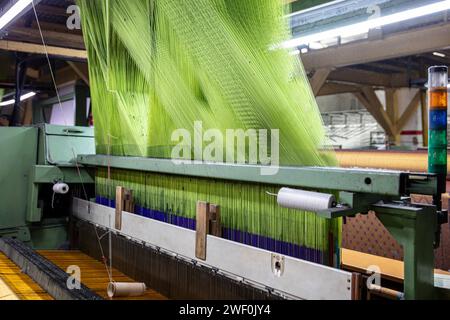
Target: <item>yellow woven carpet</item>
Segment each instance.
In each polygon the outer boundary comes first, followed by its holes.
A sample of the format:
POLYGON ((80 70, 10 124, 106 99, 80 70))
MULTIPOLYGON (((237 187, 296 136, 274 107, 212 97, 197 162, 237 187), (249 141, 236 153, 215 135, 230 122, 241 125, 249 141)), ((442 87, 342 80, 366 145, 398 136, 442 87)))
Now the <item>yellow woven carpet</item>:
POLYGON ((48 294, 28 276, 22 272, 17 266, 4 255, 0 253, 0 300, 53 300, 53 298, 48 294))
MULTIPOLYGON (((66 271, 69 266, 79 266, 81 273, 81 282, 90 289, 99 295, 108 300, 106 289, 109 282, 109 277, 104 264, 94 259, 79 251, 39 251, 37 252, 52 262, 60 268, 66 271)), ((163 300, 167 298, 152 289, 148 289, 143 297, 122 298, 118 300, 163 300)), ((114 268, 112 272, 114 281, 119 282, 133 282, 135 281, 114 268)))

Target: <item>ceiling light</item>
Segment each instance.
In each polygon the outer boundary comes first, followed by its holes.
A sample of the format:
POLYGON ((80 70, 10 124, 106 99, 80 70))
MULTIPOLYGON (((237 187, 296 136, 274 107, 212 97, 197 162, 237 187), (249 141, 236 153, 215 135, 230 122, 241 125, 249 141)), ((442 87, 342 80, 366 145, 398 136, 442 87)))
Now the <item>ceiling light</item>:
POLYGON ((0 17, 0 30, 2 29, 8 24, 23 11, 34 1, 32 0, 18 0, 15 4, 0 17))
MULTIPOLYGON (((20 101, 24 101, 36 95, 36 93, 34 92, 30 92, 26 94, 25 94, 20 97, 20 101)), ((8 106, 11 105, 15 104, 15 99, 10 99, 12 100, 3 101, 5 102, 0 102, 0 107, 8 106)))
POLYGON ((286 48, 293 48, 302 45, 306 45, 312 42, 316 42, 327 39, 338 37, 346 37, 353 36, 368 32, 369 30, 387 25, 405 21, 424 16, 448 10, 450 9, 450 0, 446 0, 431 4, 389 15, 338 28, 296 38, 286 41, 277 47, 286 48))
POLYGON ((446 55, 440 52, 433 52, 433 55, 444 58, 445 56, 446 58, 446 55))

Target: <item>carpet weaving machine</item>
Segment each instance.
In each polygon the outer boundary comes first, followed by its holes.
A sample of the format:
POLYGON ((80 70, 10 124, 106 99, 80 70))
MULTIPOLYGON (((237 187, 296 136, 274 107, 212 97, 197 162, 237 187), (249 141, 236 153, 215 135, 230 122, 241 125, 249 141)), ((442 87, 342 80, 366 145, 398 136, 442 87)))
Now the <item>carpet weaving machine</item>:
MULTIPOLYGON (((405 298, 433 298, 433 244, 438 227, 438 211, 435 205, 412 205, 407 196, 413 194, 438 195, 438 178, 436 174, 414 173, 380 170, 282 166, 276 176, 261 176, 259 165, 237 165, 206 163, 174 164, 171 160, 100 155, 79 155, 77 159, 64 151, 78 139, 89 139, 91 147, 77 149, 77 153, 92 150, 93 138, 67 136, 67 127, 54 127, 45 129, 25 129, 38 133, 63 132, 56 138, 59 147, 49 142, 42 150, 51 149, 44 153, 57 154, 60 148, 67 157, 66 161, 26 166, 20 175, 25 178, 24 195, 35 187, 41 208, 41 223, 26 221, 26 208, 35 208, 35 202, 25 202, 23 220, 14 227, 3 223, 1 230, 4 237, 16 237, 38 248, 58 249, 66 237, 61 235, 68 212, 73 211, 70 234, 71 245, 102 261, 95 229, 112 230, 112 262, 115 267, 138 281, 145 281, 147 285, 168 297, 197 298, 276 298, 281 297, 346 299, 357 298, 360 289, 357 275, 324 265, 339 267, 339 248, 327 247, 320 252, 253 234, 231 230, 221 221, 222 236, 206 235, 205 256, 198 258, 196 252, 197 243, 196 234, 197 212, 196 201, 193 217, 187 218, 170 211, 159 211, 136 202, 134 207, 125 207, 132 212, 121 211, 121 227, 116 229, 115 194, 109 199, 98 192, 96 198, 92 187, 96 169, 103 176, 109 167, 112 172, 125 170, 152 180, 146 182, 151 187, 153 175, 157 174, 183 180, 222 181, 242 190, 242 184, 261 186, 260 196, 278 206, 275 198, 265 193, 267 189, 275 192, 281 187, 314 190, 339 190, 339 205, 317 213, 318 219, 337 219, 342 216, 373 210, 405 249, 405 298), (56 197, 69 197, 70 201, 57 200, 55 209, 51 209, 49 193, 56 181, 67 183, 72 192, 56 197), (50 212, 59 212, 61 218, 56 225, 48 222, 50 212), (22 237, 21 232, 28 224, 32 236, 22 237), (80 185, 83 180, 90 202, 86 201, 80 185), (39 174, 32 175, 33 180, 28 180, 30 170, 39 174), (82 173, 81 179, 77 173, 77 165, 82 173)), ((198 201, 209 201, 224 210, 220 197, 214 198, 204 190, 196 195, 198 201)), ((22 212, 4 202, 1 213, 4 220, 11 216, 10 212, 22 212)), ((5 182, 15 176, 15 170, 2 173, 5 182)), ((17 159, 23 156, 11 149, 11 158, 17 159)), ((108 247, 108 236, 101 239, 103 249, 108 247)), ((13 128, 3 128, 4 133, 20 130, 13 128)), ((117 186, 124 181, 113 181, 112 190, 117 186)), ((289 214, 303 214, 297 210, 288 210, 289 214)), ((72 132, 84 130, 71 127, 72 132)), ((134 190, 132 185, 124 186, 134 190)), ((27 147, 26 152, 34 152, 27 147)))
MULTIPOLYGON (((96 204, 76 199, 73 214, 80 219, 116 232, 159 251, 238 279, 243 284, 252 284, 277 295, 300 298, 354 298, 358 296, 358 278, 330 267, 340 267, 341 217, 373 210, 405 249, 405 297, 409 299, 433 296, 433 245, 438 245, 441 218, 440 195, 445 192, 445 180, 442 138, 430 154, 429 174, 413 174, 400 172, 332 168, 338 164, 332 151, 320 149, 327 143, 321 119, 304 70, 298 60, 277 45, 287 37, 282 6, 276 1, 203 0, 199 1, 149 0, 130 2, 116 0, 112 1, 80 1, 92 85, 91 90, 96 128, 97 155, 79 155, 77 163, 96 168, 96 204), (436 206, 413 205, 407 198, 412 193, 433 195, 436 206), (250 144, 240 151, 234 136, 229 135, 229 129, 246 131, 242 144, 250 144), (262 174, 279 154, 280 167, 271 175, 262 174), (257 134, 261 129, 271 131, 263 140, 257 134), (266 151, 266 157, 261 157, 261 150, 266 151), (271 143, 278 137, 279 145, 271 143)), ((141 279, 152 270, 136 256, 136 278, 141 279)), ((187 280, 183 292, 196 285, 187 280)), ((124 248, 120 260, 129 260, 124 248)), ((438 71, 430 81, 440 79, 438 71)), ((173 280, 181 276, 175 271, 173 280)))
MULTIPOLYGON (((402 198, 412 193, 434 195, 437 191, 437 177, 432 174, 414 174, 391 171, 354 169, 281 167, 278 175, 268 178, 263 178, 259 175, 257 166, 227 166, 219 164, 175 165, 169 160, 142 158, 112 157, 98 156, 79 156, 78 163, 98 167, 107 167, 165 174, 195 177, 202 177, 252 183, 302 188, 342 190, 339 198, 342 205, 316 213, 321 217, 332 219, 373 210, 388 229, 405 248, 405 297, 411 299, 431 297, 434 288, 433 271, 433 245, 438 219, 436 207, 415 205, 402 198)), ((206 239, 205 260, 196 256, 196 231, 190 230, 200 220, 193 220, 190 227, 179 228, 180 224, 173 221, 181 220, 167 214, 142 209, 141 214, 121 213, 121 230, 114 228, 117 218, 115 209, 78 199, 74 201, 74 215, 82 220, 107 228, 139 243, 146 244, 158 250, 165 250, 188 261, 193 261, 195 265, 204 265, 223 273, 238 276, 245 282, 262 284, 273 291, 299 298, 351 298, 354 292, 356 279, 349 273, 307 262, 291 257, 302 253, 302 249, 256 238, 245 234, 231 242, 219 237, 208 235, 206 239), (175 226, 168 223, 168 218, 175 226)), ((314 253, 304 253, 303 259, 316 259, 314 253)))
MULTIPOLYGON (((17 237, 17 230, 26 230, 46 220, 55 200, 67 199, 56 211, 64 217, 70 216, 68 235, 71 246, 104 263, 107 270, 116 269, 170 299, 360 299, 363 285, 361 274, 341 270, 342 218, 372 211, 404 248, 404 286, 400 296, 409 299, 431 299, 441 295, 434 282, 434 247, 439 245, 440 225, 445 221, 439 198, 445 192, 447 127, 442 121, 448 109, 439 106, 430 119, 441 119, 430 136, 429 170, 425 173, 338 167, 335 152, 324 148, 328 144, 319 111, 306 74, 299 60, 278 45, 287 37, 283 7, 276 0, 79 0, 85 41, 89 60, 90 85, 95 127, 95 145, 89 129, 47 126, 28 129, 51 143, 33 145, 29 161, 16 175, 33 170, 30 178, 22 179, 28 200, 13 236, 33 244, 38 237, 17 237), (432 205, 413 204, 411 194, 430 195, 435 200, 432 205), (36 150, 45 155, 63 155, 59 161, 35 161, 36 150)), ((0 251, 13 256, 10 251, 26 252, 18 243, 0 240, 0 251)), ((430 80, 444 73, 438 68, 431 71, 430 80)), ((8 207, 0 216, 11 216, 8 207)), ((41 261, 41 256, 26 259, 41 261)), ((55 272, 60 282, 64 277, 55 272)))

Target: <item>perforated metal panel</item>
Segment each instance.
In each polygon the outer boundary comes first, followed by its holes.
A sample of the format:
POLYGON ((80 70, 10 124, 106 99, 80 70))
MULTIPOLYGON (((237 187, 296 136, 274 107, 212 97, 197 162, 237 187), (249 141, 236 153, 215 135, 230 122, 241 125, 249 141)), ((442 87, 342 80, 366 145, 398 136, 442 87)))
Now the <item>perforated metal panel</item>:
MULTIPOLYGON (((342 246, 345 248, 388 258, 399 260, 403 260, 403 248, 392 236, 377 218, 373 212, 366 215, 358 215, 353 218, 347 218, 347 222, 343 227, 343 241, 342 246)), ((450 270, 450 225, 447 223, 441 227, 441 246, 435 250, 435 267, 444 270, 450 270)), ((431 204, 432 200, 430 196, 416 195, 412 195, 412 201, 416 203, 431 204)), ((443 207, 448 208, 449 195, 443 195, 443 207)))

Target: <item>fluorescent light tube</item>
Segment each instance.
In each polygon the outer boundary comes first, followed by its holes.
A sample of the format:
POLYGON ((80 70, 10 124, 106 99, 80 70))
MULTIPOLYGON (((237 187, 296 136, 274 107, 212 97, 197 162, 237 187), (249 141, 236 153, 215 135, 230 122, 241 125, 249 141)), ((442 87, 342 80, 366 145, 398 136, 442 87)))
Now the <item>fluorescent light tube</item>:
POLYGON ((0 17, 0 30, 2 29, 24 10, 34 1, 32 0, 19 0, 7 11, 0 17))
MULTIPOLYGON (((25 94, 20 97, 20 101, 24 101, 36 95, 36 93, 34 92, 30 92, 26 94, 25 94)), ((15 103, 15 99, 10 99, 12 100, 3 101, 5 102, 0 102, 0 107, 2 107, 12 105, 15 103)))
POLYGON ((302 45, 306 45, 310 43, 337 37, 347 37, 365 33, 372 29, 424 16, 448 10, 450 9, 450 0, 446 0, 435 3, 389 15, 342 27, 302 37, 295 38, 284 42, 278 47, 285 48, 294 48, 302 45))
POLYGON ((433 55, 444 58, 445 56, 446 58, 446 55, 440 52, 433 52, 433 55))

